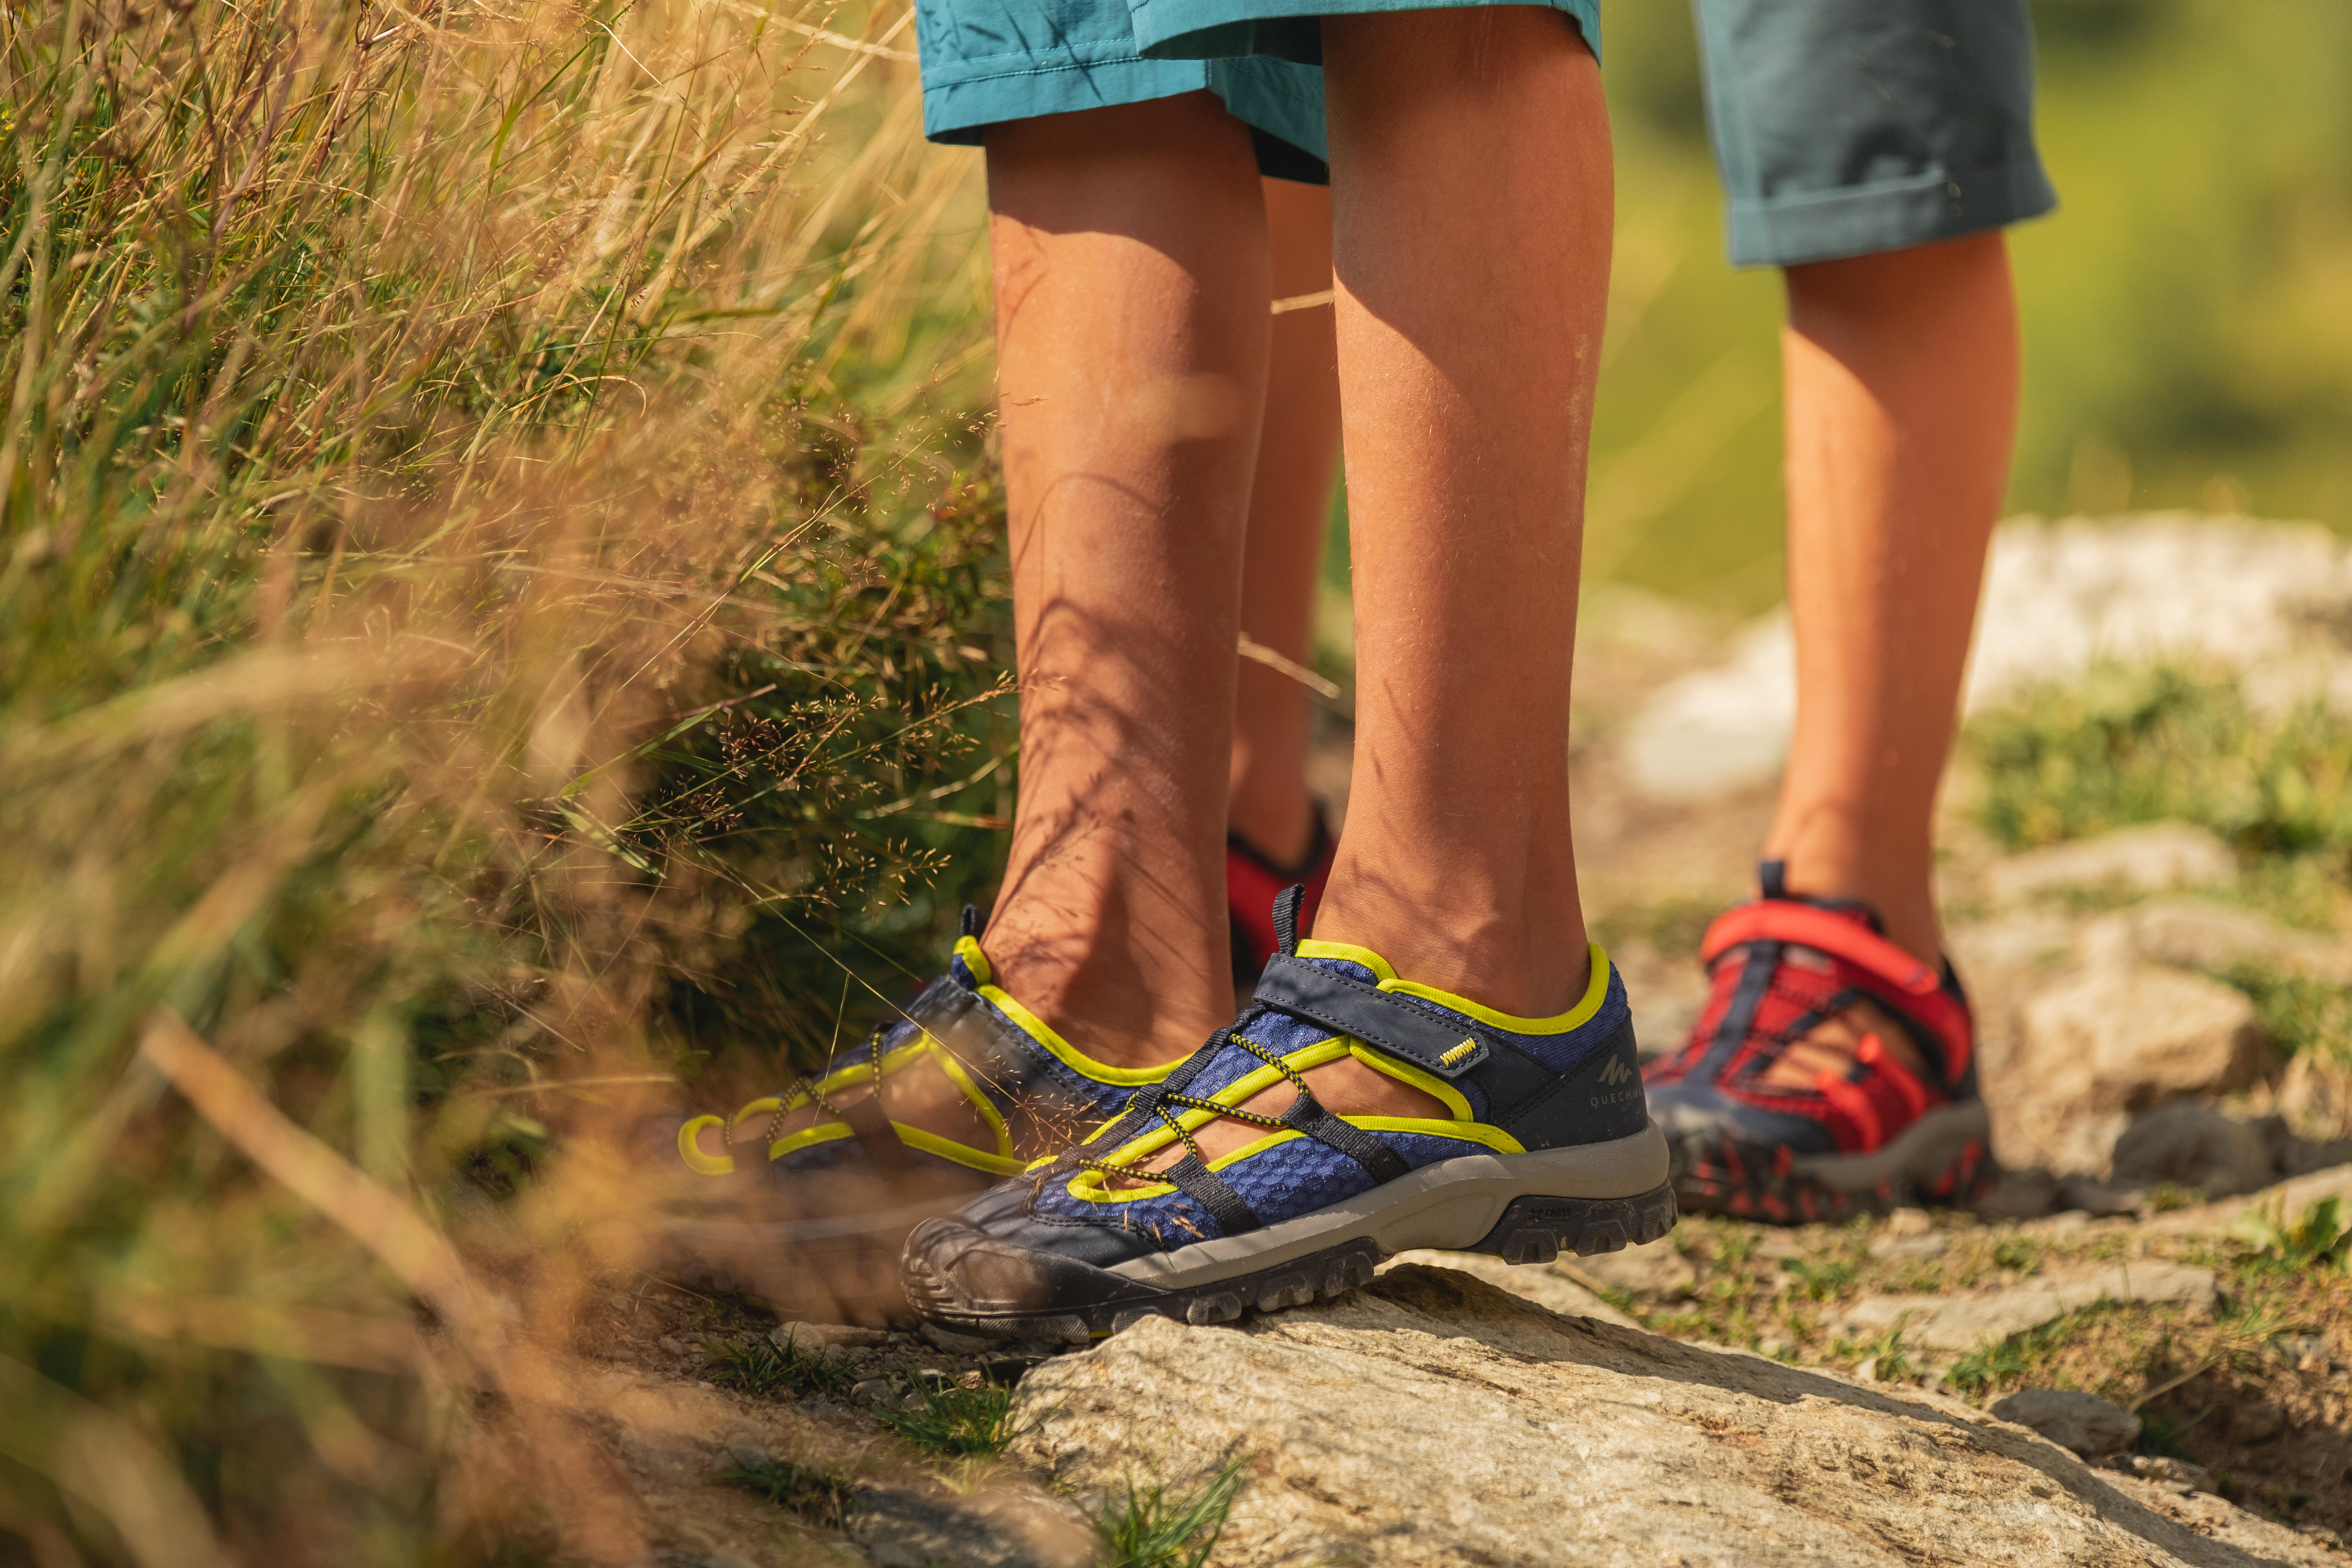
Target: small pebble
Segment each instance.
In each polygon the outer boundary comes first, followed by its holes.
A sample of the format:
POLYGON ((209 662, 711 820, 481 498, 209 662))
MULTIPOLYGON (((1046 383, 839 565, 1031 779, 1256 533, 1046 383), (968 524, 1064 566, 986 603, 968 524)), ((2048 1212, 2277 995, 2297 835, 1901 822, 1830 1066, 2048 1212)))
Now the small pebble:
POLYGON ((877 1403, 890 1396, 892 1385, 888 1378, 877 1377, 859 1381, 851 1389, 851 1398, 861 1404, 877 1403))
POLYGON ((610 1294, 608 1300, 614 1310, 625 1312, 629 1311, 633 1306, 633 1300, 626 1293, 615 1291, 610 1294))
POLYGON ((658 1347, 666 1352, 675 1355, 683 1355, 688 1352, 685 1343, 673 1336, 664 1335, 656 1341, 658 1347))

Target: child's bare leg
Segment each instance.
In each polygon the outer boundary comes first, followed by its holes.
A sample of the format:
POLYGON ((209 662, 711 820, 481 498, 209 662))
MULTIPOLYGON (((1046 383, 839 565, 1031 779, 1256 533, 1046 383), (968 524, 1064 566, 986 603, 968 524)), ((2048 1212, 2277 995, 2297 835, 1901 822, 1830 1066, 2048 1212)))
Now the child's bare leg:
MULTIPOLYGON (((1551 9, 1500 8, 1326 18, 1324 29, 1333 152, 1339 378, 1345 409, 1357 637, 1357 742, 1348 819, 1314 936, 1373 949, 1402 976, 1523 1017, 1562 1015, 1584 994, 1591 974, 1568 833, 1567 719, 1587 436, 1607 279, 1612 179, 1597 65, 1571 26, 1551 9)), ((1317 1098, 1336 1114, 1443 1117, 1435 1100, 1356 1060, 1343 1058, 1304 1073, 1317 1098)), ((1264 1135, 1257 1126, 1219 1118, 1196 1131, 1193 1143, 1211 1161, 1264 1135)), ((1286 1086, 1249 1102, 1261 1114, 1279 1112, 1286 1086)), ((1144 1164, 1163 1169, 1185 1152, 1174 1144, 1144 1164)))
POLYGON ((1997 230, 1936 246, 1789 268, 1785 361, 1790 602, 1795 627, 1800 691, 1794 742, 1766 854, 1786 861, 1792 891, 1864 900, 1879 910, 1894 941, 1922 959, 1936 959, 1941 942, 1931 890, 1931 822, 1937 788, 1948 756, 1988 542, 2004 492, 2015 430, 2019 373, 2016 310, 2004 237, 1997 230))
POLYGON ((1327 18, 1323 26, 1333 165, 1339 363, 1345 420, 1357 635, 1357 736, 1348 821, 1316 935, 1374 948, 1405 975, 1523 1016, 1554 1016, 1582 994, 1590 967, 1569 835, 1568 710, 1588 436, 1609 261, 1612 192, 1609 139, 1597 63, 1571 26, 1548 8, 1497 8, 1327 18))
MULTIPOLYGON (((1333 310, 1326 305, 1287 311, 1273 321, 1266 406, 1251 500, 1242 581, 1241 629, 1244 635, 1295 663, 1307 664, 1340 435, 1333 310)), ((1239 669, 1231 771, 1230 826, 1278 866, 1296 865, 1311 847, 1314 807, 1304 779, 1308 739, 1308 692, 1295 679, 1256 661, 1243 660, 1239 669)), ((1294 298, 1331 289, 1330 194, 1323 187, 1270 179, 1264 182, 1276 299, 1294 298)))
MULTIPOLYGON (((1233 1012, 1224 902, 1225 766, 1231 741, 1240 554, 1265 388, 1269 295, 1264 209, 1248 132, 1207 92, 1016 122, 992 132, 988 146, 1003 427, 1020 693, 1021 775, 1010 867, 982 943, 997 984, 1082 1052, 1115 1069, 1182 1058, 1233 1012)), ((889 1075, 880 1089, 889 1119, 984 1149, 993 1142, 965 1093, 942 1072, 927 1068, 889 1075)), ((786 1135, 832 1114, 810 1105, 779 1124, 786 1135)), ((855 1083, 828 1097, 836 1109, 868 1092, 855 1083)), ((1012 1129, 1024 1153, 1040 1129, 1012 1129)))
POLYGON ((1021 794, 1008 874, 983 944, 1004 988, 1102 1060, 1130 1067, 1185 1055, 1232 1012, 1223 878, 1241 550, 1265 395, 1270 289, 1263 202, 1248 132, 1209 93, 1024 121, 992 134, 988 146, 1014 606, 1023 691, 1021 794))

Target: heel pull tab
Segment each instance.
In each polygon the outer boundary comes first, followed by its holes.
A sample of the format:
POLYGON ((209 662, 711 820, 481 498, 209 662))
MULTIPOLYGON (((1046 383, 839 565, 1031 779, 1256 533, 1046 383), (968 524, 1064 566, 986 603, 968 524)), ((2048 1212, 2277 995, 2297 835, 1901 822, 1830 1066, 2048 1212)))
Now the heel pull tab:
POLYGON ((1295 955, 1297 944, 1297 918, 1306 896, 1305 886, 1295 884, 1283 889, 1274 899, 1272 914, 1277 953, 1286 957, 1295 955))
POLYGON ((964 937, 977 939, 982 932, 984 921, 973 905, 967 903, 961 909, 960 919, 960 934, 964 937))
POLYGON ((1759 876, 1761 896, 1767 900, 1784 900, 1788 898, 1786 873, 1786 861, 1782 859, 1769 859, 1759 862, 1759 876))

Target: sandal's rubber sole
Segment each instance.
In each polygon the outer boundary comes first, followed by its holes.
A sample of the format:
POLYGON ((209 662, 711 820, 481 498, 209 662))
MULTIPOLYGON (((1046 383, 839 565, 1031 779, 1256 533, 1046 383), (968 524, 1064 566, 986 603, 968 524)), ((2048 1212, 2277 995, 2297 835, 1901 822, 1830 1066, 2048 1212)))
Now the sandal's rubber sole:
POLYGON ((1989 1191, 1998 1173, 1989 1152, 1990 1120, 1981 1100, 1931 1110, 1881 1150, 1855 1156, 1801 1156, 1787 1146, 1744 1139, 1726 1131, 1694 1129, 1669 1135, 1675 1192, 1683 1211, 1784 1224, 1834 1223, 1863 1215, 1883 1215, 1899 1207, 1969 1207, 1989 1191))
MULTIPOLYGON (((1670 1232, 1678 1215, 1672 1182, 1668 1178, 1631 1196, 1575 1196, 1521 1192, 1496 1209, 1492 1199, 1472 1190, 1461 1193, 1451 1215, 1424 1204, 1401 1224, 1396 1204, 1349 1214, 1342 1233, 1304 1252, 1289 1246, 1254 1268, 1244 1250, 1251 1237, 1233 1237, 1234 1257, 1195 1257, 1190 1268, 1098 1269, 1066 1259, 1001 1246, 991 1259, 995 1279, 1034 1258, 1036 1292, 1047 1298, 1028 1308, 973 1300, 961 1287, 956 1267, 933 1268, 926 1239, 950 1249, 961 1239, 952 1220, 921 1227, 910 1240, 903 1278, 908 1300, 924 1318, 955 1331, 992 1338, 1080 1343, 1120 1331, 1150 1315, 1199 1324, 1234 1321, 1250 1310, 1269 1311, 1333 1298, 1369 1281, 1381 1263, 1399 1251, 1429 1246, 1490 1255, 1513 1264, 1548 1263, 1564 1251, 1587 1256, 1656 1240, 1670 1232), (1476 1215, 1449 1233, 1447 1221, 1476 1215)), ((1653 1130, 1659 1173, 1664 1175, 1663 1139, 1653 1130)), ((1202 1254, 1198 1245, 1173 1255, 1202 1254)))

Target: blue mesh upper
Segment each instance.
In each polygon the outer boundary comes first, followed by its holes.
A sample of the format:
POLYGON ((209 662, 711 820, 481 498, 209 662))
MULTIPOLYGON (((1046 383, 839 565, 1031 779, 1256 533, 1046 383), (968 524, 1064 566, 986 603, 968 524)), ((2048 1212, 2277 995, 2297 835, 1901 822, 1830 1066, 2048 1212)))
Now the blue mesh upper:
MULTIPOLYGON (((1348 1156, 1310 1138, 1294 1138, 1218 1170, 1217 1173, 1267 1225, 1317 1211, 1370 1189, 1371 1175, 1348 1156)), ((1223 1234, 1217 1223, 1197 1202, 1182 1191, 1116 1202, 1090 1202, 1071 1196, 1065 1175, 1042 1183, 1033 1202, 1038 1215, 1135 1227, 1171 1247, 1223 1234)), ((1501 1037, 1556 1071, 1566 1071, 1612 1037, 1629 1016, 1624 987, 1612 964, 1601 1006, 1588 1021, 1563 1034, 1521 1036, 1477 1021, 1480 1033, 1501 1037)), ((1251 1006, 1236 1023, 1234 1031, 1278 1058, 1333 1037, 1330 1028, 1264 1006, 1251 1006)), ((1227 1042, 1183 1085, 1186 1095, 1208 1099, 1265 1064, 1240 1046, 1227 1042)), ((1474 1141, 1428 1134, 1377 1132, 1412 1169, 1486 1148, 1474 1141)), ((1377 984, 1380 976, 1365 966, 1343 960, 1314 958, 1304 961, 1368 984, 1377 984)), ((1466 1016, 1422 998, 1391 993, 1397 1000, 1450 1021, 1473 1022, 1466 1016)), ((1454 1082, 1481 1121, 1489 1113, 1483 1089, 1465 1078, 1454 1082)))
MULTIPOLYGON (((1290 1140, 1220 1169, 1217 1173, 1267 1225, 1317 1211, 1363 1193, 1374 1184, 1369 1173, 1346 1155, 1303 1136, 1290 1140)), ((1133 1226, 1160 1235, 1171 1247, 1223 1235, 1217 1222, 1193 1199, 1181 1191, 1113 1203, 1088 1202, 1070 1195, 1067 1176, 1043 1182, 1033 1203, 1039 1215, 1133 1226)), ((1413 1168, 1484 1150, 1486 1146, 1465 1139, 1391 1132, 1378 1134, 1413 1168)))

